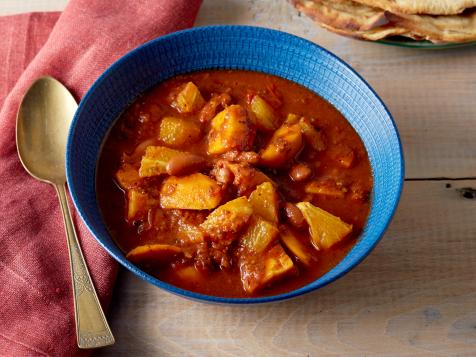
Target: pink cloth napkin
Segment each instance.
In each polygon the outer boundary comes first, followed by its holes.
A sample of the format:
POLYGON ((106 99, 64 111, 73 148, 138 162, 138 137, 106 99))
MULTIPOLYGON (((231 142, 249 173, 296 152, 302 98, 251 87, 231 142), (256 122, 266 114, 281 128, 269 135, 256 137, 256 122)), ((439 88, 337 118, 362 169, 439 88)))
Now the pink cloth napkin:
MULTIPOLYGON (((70 270, 64 229, 57 198, 52 187, 34 180, 23 169, 17 157, 15 142, 15 118, 22 96, 36 78, 43 75, 54 76, 68 87, 79 100, 97 77, 116 59, 131 49, 157 36, 192 26, 201 0, 117 0, 113 1, 93 0, 71 0, 63 13, 35 13, 0 18, 0 184, 0 356, 70 356, 89 352, 79 350, 76 345, 70 270)), ((109 303, 117 268, 115 263, 90 235, 76 215, 75 222, 82 248, 103 307, 109 303)))

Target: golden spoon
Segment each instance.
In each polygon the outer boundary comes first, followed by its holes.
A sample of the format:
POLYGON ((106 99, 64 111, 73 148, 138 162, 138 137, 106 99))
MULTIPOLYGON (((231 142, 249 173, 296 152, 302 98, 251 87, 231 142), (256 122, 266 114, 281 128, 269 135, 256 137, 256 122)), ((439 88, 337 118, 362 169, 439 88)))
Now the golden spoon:
POLYGON ((95 348, 113 344, 115 341, 102 310, 83 257, 72 221, 66 196, 66 189, 65 158, 67 137, 71 121, 77 108, 77 104, 69 91, 59 82, 51 77, 43 77, 34 82, 25 95, 20 106, 17 118, 16 133, 16 140, 19 157, 26 171, 35 178, 54 186, 59 198, 66 230, 72 278, 77 340, 79 348, 95 348))

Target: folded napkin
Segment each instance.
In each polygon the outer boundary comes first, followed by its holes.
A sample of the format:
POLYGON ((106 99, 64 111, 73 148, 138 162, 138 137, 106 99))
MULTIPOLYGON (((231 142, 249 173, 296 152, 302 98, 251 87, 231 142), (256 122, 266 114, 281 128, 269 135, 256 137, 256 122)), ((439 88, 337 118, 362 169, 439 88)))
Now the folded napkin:
MULTIPOLYGON (((201 0, 116 0, 112 2, 100 0, 71 0, 63 13, 35 13, 0 18, 0 125, 0 295, 0 356, 69 356, 89 353, 77 349, 69 261, 63 224, 58 202, 53 188, 30 177, 23 169, 17 157, 15 142, 15 126, 16 114, 22 97, 31 83, 39 76, 50 75, 64 83, 79 100, 95 79, 116 59, 131 49, 158 36, 192 26, 201 0)), ((96 288, 103 306, 107 306, 110 299, 117 268, 112 260, 91 236, 75 214, 75 222, 81 245, 96 288)))

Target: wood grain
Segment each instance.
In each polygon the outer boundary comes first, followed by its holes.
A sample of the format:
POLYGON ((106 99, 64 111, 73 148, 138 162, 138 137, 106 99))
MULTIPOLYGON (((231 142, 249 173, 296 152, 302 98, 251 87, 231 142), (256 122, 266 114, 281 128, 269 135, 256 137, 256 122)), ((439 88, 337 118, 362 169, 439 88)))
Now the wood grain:
MULTIPOLYGON (((320 290, 293 300, 275 304, 255 306, 222 306, 197 303, 173 296, 145 283, 126 271, 121 271, 109 315, 117 344, 99 352, 100 356, 354 356, 418 357, 435 356, 474 357, 476 353, 476 199, 463 198, 456 188, 476 186, 474 181, 425 181, 407 182, 397 214, 383 240, 366 260, 343 278, 320 290)), ((347 61, 365 77, 384 100, 393 114, 401 133, 405 151, 407 176, 411 178, 476 176, 476 47, 449 51, 430 51, 396 48, 344 38, 320 29, 282 0, 204 0, 196 26, 215 24, 247 24, 280 29, 311 40, 329 49, 347 61)), ((1 0, 0 14, 24 11, 62 10, 67 0, 1 0)))
POLYGON ((476 186, 476 181, 461 181, 449 188, 442 182, 407 182, 401 203, 395 218, 383 240, 366 260, 343 278, 320 290, 296 299, 279 303, 256 306, 230 306, 208 305, 173 296, 142 281, 127 273, 122 273, 116 289, 116 298, 109 315, 116 338, 116 345, 102 351, 101 356, 133 355, 150 356, 427 356, 474 356, 476 352, 476 229, 475 223, 476 199, 465 199, 455 189, 459 187, 476 186))

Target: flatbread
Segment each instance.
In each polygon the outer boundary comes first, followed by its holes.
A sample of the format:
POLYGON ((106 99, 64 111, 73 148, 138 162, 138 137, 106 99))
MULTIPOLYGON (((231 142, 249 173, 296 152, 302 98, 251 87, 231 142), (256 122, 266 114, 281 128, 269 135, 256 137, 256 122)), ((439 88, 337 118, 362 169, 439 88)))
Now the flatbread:
POLYGON ((436 43, 457 42, 459 43, 472 41, 476 41, 476 8, 463 15, 433 16, 425 15, 398 15, 390 13, 386 13, 386 17, 397 26, 405 28, 415 37, 428 40, 436 43))
POLYGON ((389 24, 389 21, 385 15, 384 10, 367 6, 350 1, 345 2, 328 0, 289 0, 297 9, 318 22, 329 27, 342 30, 359 32, 366 31, 389 24))
POLYGON ((468 11, 461 15, 436 16, 395 14, 375 7, 371 7, 349 0, 289 0, 297 9, 313 19, 324 27, 337 33, 369 40, 378 40, 389 36, 398 35, 404 36, 414 39, 424 39, 435 42, 464 42, 476 40, 476 9, 468 11))
POLYGON ((453 15, 461 13, 466 9, 476 7, 476 0, 355 0, 355 1, 368 6, 377 7, 393 13, 406 14, 416 14, 439 15, 453 15))
POLYGON ((375 41, 380 40, 389 36, 402 36, 411 37, 407 30, 403 28, 393 27, 386 27, 374 29, 366 31, 350 31, 346 29, 335 28, 329 25, 321 24, 322 27, 328 30, 336 33, 345 36, 363 39, 371 41, 375 41))

